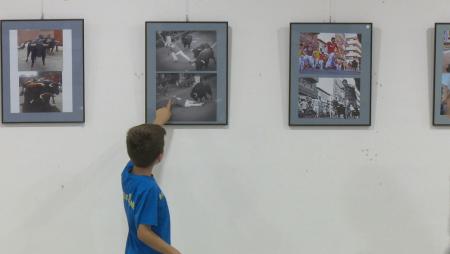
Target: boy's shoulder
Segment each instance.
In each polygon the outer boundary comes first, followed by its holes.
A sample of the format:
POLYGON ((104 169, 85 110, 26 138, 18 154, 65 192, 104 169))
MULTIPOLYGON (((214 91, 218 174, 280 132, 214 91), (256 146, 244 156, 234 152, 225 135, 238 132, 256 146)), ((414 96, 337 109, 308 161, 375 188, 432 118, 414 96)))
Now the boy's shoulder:
POLYGON ((127 188, 134 189, 139 192, 145 192, 155 190, 159 190, 159 187, 153 176, 141 176, 135 175, 130 172, 134 166, 132 162, 129 162, 125 167, 122 173, 122 184, 125 190, 125 188, 127 188))

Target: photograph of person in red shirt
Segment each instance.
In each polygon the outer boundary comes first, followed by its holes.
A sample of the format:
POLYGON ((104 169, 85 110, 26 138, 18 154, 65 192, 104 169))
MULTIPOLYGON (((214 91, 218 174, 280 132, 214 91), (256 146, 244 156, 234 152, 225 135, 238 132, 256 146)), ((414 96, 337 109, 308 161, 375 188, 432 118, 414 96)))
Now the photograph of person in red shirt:
POLYGON ((330 68, 335 65, 334 60, 335 62, 335 55, 337 51, 338 46, 334 37, 332 37, 330 42, 327 42, 327 46, 328 60, 325 66, 325 68, 330 68))
POLYGON ((356 75, 360 74, 359 66, 360 66, 362 58, 362 54, 361 35, 354 33, 300 33, 299 44, 304 46, 298 49, 303 53, 299 57, 299 72, 303 74, 311 74, 330 73, 356 75))

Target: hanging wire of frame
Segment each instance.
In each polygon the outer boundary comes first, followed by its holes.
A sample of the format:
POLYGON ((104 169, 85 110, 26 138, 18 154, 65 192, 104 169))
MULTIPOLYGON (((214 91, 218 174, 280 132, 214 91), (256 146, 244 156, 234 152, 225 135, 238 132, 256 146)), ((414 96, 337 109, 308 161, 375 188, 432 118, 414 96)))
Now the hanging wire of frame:
POLYGON ((185 18, 186 22, 189 22, 190 21, 189 14, 190 4, 190 0, 186 0, 185 5, 185 18))
POLYGON ((44 0, 41 0, 41 18, 42 20, 45 19, 44 8, 44 0))

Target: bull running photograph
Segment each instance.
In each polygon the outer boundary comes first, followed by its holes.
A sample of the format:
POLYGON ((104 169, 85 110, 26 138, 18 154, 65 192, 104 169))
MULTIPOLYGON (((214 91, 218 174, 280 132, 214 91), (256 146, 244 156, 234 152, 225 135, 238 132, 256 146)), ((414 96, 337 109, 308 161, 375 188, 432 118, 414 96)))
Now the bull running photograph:
POLYGON ((298 52, 299 70, 300 73, 328 73, 354 75, 360 74, 361 70, 362 53, 361 34, 351 33, 301 33, 300 36, 298 52))
POLYGON ((450 119, 450 74, 446 73, 445 72, 442 76, 441 83, 441 98, 440 115, 449 117, 450 119))
POLYGON ((157 87, 156 94, 157 108, 165 106, 170 99, 172 103, 172 114, 171 121, 176 122, 180 122, 187 121, 191 122, 200 121, 216 121, 217 115, 217 84, 217 78, 216 74, 198 74, 176 73, 166 74, 168 73, 157 74, 157 87))
POLYGON ((63 30, 18 30, 18 64, 19 71, 63 71, 63 30))
POLYGON ((313 118, 344 119, 356 119, 360 118, 360 78, 300 78, 298 94, 298 109, 297 113, 299 118, 313 118))
POLYGON ((450 30, 449 32, 448 30, 444 32, 443 48, 443 61, 442 72, 446 73, 450 73, 450 30))
POLYGON ((31 72, 24 72, 20 73, 19 80, 21 113, 44 112, 62 112, 62 72, 39 72, 33 71, 31 72))
POLYGON ((216 31, 158 31, 156 37, 156 67, 157 71, 215 71, 217 66, 216 57, 216 31))

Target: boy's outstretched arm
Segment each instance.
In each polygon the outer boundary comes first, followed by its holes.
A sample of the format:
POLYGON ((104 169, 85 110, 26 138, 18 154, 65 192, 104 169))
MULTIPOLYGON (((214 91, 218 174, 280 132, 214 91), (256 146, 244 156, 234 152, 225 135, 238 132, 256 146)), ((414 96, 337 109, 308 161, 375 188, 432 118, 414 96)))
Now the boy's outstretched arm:
POLYGON ((168 102, 165 107, 159 108, 156 112, 155 118, 153 123, 159 125, 163 125, 168 122, 170 118, 172 113, 171 114, 172 101, 170 100, 168 100, 168 102))
POLYGON ((140 224, 138 228, 137 233, 138 239, 153 249, 163 254, 181 254, 178 250, 173 247, 160 238, 157 234, 154 233, 150 227, 146 225, 140 224))

